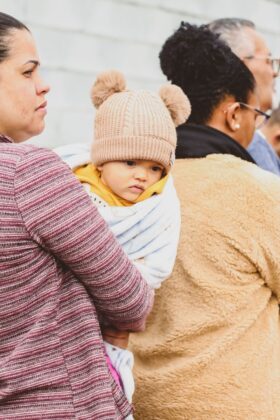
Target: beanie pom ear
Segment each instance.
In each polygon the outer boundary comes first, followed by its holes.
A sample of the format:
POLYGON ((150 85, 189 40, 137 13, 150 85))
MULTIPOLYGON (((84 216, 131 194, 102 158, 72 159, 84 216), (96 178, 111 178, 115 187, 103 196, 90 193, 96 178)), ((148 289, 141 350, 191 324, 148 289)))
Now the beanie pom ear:
POLYGON ((126 82, 124 77, 122 73, 118 71, 114 70, 103 72, 99 74, 95 82, 92 87, 91 92, 91 98, 92 102, 96 108, 99 108, 102 103, 115 93, 125 91, 126 87, 126 82))
POLYGON ((191 105, 189 100, 180 87, 170 84, 164 84, 160 89, 159 94, 161 98, 165 104, 170 113, 172 119, 176 127, 184 123, 188 118, 191 112, 191 105))

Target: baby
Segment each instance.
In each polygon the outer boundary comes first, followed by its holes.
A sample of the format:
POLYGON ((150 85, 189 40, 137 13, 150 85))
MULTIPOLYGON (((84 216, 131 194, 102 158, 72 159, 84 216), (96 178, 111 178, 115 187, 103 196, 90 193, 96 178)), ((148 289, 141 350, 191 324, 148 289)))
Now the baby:
MULTIPOLYGON (((85 146, 64 146, 55 150, 67 162, 84 186, 130 258, 137 266, 152 289, 156 289, 171 274, 175 260, 179 236, 180 224, 179 204, 171 177, 169 173, 174 162, 177 137, 175 127, 185 122, 190 114, 190 105, 188 99, 179 87, 167 84, 162 87, 158 95, 147 91, 127 91, 125 80, 122 74, 116 71, 110 71, 100 74, 92 88, 92 100, 97 110, 95 120, 95 133, 90 162, 85 146)), ((102 318, 102 332, 108 357, 108 365, 115 380, 122 386, 129 401, 131 401, 134 388, 134 383, 132 374, 133 356, 127 349, 129 332, 117 331, 111 327, 102 318)))

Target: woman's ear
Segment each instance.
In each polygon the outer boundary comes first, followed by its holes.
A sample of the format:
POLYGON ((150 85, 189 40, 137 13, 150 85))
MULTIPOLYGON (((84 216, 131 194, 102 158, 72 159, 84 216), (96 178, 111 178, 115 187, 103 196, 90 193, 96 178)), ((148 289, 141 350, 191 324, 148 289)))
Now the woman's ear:
POLYGON ((103 170, 103 164, 100 165, 96 167, 99 172, 102 172, 103 170))
POLYGON ((226 123, 230 131, 235 132, 239 129, 240 129, 242 119, 242 115, 240 105, 238 102, 234 102, 224 111, 226 116, 226 123))

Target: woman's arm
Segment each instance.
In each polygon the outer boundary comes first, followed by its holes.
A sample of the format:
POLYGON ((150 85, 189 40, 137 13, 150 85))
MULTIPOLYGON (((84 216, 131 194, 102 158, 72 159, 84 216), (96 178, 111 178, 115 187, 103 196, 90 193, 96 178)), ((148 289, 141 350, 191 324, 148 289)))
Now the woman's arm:
POLYGON ((121 329, 138 330, 143 329, 145 320, 152 303, 152 294, 147 285, 137 270, 130 262, 85 192, 68 167, 52 152, 44 149, 30 148, 29 152, 24 155, 17 166, 15 177, 15 195, 18 206, 27 229, 32 239, 58 260, 67 266, 86 287, 93 299, 95 305, 99 312, 103 314, 109 322, 121 329))

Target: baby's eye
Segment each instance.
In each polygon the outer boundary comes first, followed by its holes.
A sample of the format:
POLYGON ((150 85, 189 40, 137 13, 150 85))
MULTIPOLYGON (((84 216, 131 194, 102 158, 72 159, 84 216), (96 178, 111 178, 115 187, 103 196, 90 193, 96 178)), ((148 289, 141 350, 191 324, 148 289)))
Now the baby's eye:
POLYGON ((136 164, 136 162, 131 160, 129 160, 125 162, 128 166, 135 166, 136 164))
POLYGON ((162 172, 163 170, 163 168, 159 166, 154 166, 150 169, 152 169, 152 171, 157 172, 162 172))

